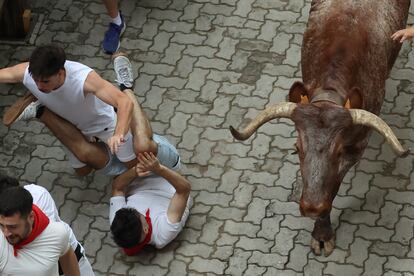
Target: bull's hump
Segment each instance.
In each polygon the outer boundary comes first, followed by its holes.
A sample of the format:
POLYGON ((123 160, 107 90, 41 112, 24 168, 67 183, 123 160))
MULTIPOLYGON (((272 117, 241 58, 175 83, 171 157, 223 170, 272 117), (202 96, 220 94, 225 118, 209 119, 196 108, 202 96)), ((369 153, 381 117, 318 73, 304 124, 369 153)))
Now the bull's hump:
POLYGON ((302 52, 302 60, 303 78, 305 83, 317 82, 322 85, 329 79, 340 80, 340 86, 346 89, 358 86, 363 93, 369 93, 381 90, 399 48, 397 44, 392 41, 391 36, 395 31, 405 27, 409 4, 409 0, 358 0, 320 0, 313 1, 307 29, 304 36, 302 52))
POLYGON ((313 1, 309 19, 309 25, 313 24, 322 25, 332 21, 333 17, 338 23, 345 23, 349 26, 336 26, 339 28, 343 27, 351 31, 353 27, 357 27, 362 25, 366 27, 374 37, 381 39, 385 38, 389 39, 389 35, 393 33, 395 30, 398 19, 401 15, 401 11, 408 8, 407 1, 383 0, 361 0, 357 1, 353 0, 320 0, 318 1, 313 1))

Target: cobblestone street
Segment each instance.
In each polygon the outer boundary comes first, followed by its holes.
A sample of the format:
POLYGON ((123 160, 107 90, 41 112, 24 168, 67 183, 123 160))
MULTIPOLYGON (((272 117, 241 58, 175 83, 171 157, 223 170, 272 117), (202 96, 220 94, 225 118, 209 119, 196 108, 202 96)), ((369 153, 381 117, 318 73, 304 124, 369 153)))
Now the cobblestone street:
MULTIPOLYGON (((194 204, 184 230, 170 245, 160 250, 149 248, 134 257, 123 255, 110 236, 108 217, 111 178, 96 174, 78 178, 69 166, 61 144, 40 121, 18 122, 8 128, 0 124, 0 171, 16 177, 23 181, 37 183, 47 188, 55 199, 62 219, 71 225, 79 241, 83 243, 96 275, 334 275, 414 275, 414 183, 413 154, 403 159, 396 157, 389 146, 379 134, 373 132, 368 147, 359 163, 348 172, 335 200, 331 219, 336 232, 336 249, 329 257, 313 255, 309 246, 314 222, 300 215, 297 202, 300 195, 300 176, 298 155, 292 155, 297 134, 292 121, 284 119, 275 120, 261 127, 253 137, 243 142, 235 141, 227 127, 241 128, 269 104, 286 101, 290 85, 301 79, 300 50, 310 6, 309 0, 119 0, 127 26, 121 42, 121 49, 129 54, 135 73, 135 93, 150 119, 154 132, 166 136, 177 148, 184 164, 183 171, 192 184, 194 204)), ((64 46, 69 59, 81 62, 93 68, 103 77, 115 84, 115 75, 110 57, 101 50, 101 43, 109 20, 101 0, 36 0, 33 9, 35 14, 44 16, 33 45, 15 45, 0 43, 0 69, 27 60, 35 46, 53 42, 64 46)), ((411 42, 405 42, 387 84, 381 118, 390 125, 404 147, 414 149, 414 49, 411 42)), ((22 85, 0 84, 0 114, 27 91, 22 85)), ((408 25, 414 24, 414 6, 411 6, 408 25)))

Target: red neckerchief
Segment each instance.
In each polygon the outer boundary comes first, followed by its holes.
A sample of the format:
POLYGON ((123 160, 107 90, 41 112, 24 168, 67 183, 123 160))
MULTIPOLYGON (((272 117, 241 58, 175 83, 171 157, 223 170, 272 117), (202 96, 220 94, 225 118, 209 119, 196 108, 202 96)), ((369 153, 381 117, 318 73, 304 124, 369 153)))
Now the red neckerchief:
POLYGON ((136 245, 130 248, 123 248, 124 252, 129 256, 135 255, 136 254, 140 251, 150 242, 152 233, 152 225, 150 217, 150 212, 149 208, 146 212, 146 216, 145 218, 148 225, 149 226, 148 231, 146 235, 144 240, 136 245))
POLYGON ((13 244, 14 252, 14 256, 17 257, 17 250, 22 249, 24 245, 28 244, 34 240, 45 230, 49 223, 49 219, 34 203, 32 206, 32 210, 34 213, 34 222, 32 228, 32 230, 28 237, 19 243, 14 245, 13 244))

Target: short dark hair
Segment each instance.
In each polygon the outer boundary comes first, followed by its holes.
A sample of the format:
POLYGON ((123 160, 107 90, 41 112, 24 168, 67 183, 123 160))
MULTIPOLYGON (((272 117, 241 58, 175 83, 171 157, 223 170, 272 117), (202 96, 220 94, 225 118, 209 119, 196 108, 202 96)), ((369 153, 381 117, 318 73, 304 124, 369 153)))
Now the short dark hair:
POLYGON ((19 183, 17 179, 4 175, 0 174, 0 193, 4 190, 8 188, 13 187, 19 186, 19 183))
POLYGON ((30 58, 28 71, 33 77, 40 78, 46 78, 54 75, 58 73, 61 68, 63 70, 66 59, 66 55, 63 49, 59 46, 50 44, 51 45, 46 45, 37 47, 33 52, 30 58))
POLYGON ((0 193, 0 215, 8 217, 12 216, 18 213, 24 218, 28 216, 32 210, 33 199, 29 191, 28 191, 22 187, 18 186, 16 187, 11 187, 6 189, 0 193))
POLYGON ((140 242, 141 238, 142 230, 142 224, 136 210, 132 208, 122 208, 116 212, 115 216, 110 228, 114 240, 117 245, 123 248, 130 248, 136 245, 140 242))

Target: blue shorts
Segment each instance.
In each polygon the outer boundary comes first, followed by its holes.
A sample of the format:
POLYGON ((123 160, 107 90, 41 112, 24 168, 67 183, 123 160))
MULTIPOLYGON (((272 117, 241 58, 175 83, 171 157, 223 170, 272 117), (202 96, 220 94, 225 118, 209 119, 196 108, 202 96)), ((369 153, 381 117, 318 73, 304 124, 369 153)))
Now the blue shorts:
POLYGON ((180 167, 180 157, 178 152, 176 148, 163 136, 157 135, 158 134, 153 134, 153 139, 157 144, 158 145, 157 150, 157 157, 161 164, 169 168, 174 170, 178 170, 180 167))
MULTIPOLYGON (((153 134, 153 140, 157 143, 158 147, 157 158, 161 164, 171 169, 176 170, 180 169, 181 166, 180 161, 180 157, 177 150, 165 137, 155 134, 153 134)), ((111 176, 114 175, 118 175, 128 170, 126 166, 116 157, 116 155, 110 153, 109 149, 108 147, 108 151, 110 159, 105 167, 97 171, 102 174, 111 176)))

